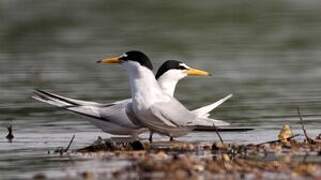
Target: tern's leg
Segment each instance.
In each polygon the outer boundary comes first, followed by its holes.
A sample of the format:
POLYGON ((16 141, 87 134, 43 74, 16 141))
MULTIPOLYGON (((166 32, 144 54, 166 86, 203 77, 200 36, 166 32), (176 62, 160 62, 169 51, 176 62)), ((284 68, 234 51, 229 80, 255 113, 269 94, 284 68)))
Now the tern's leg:
POLYGON ((174 139, 171 135, 169 141, 172 141, 170 142, 174 141, 174 139))
POLYGON ((153 131, 150 131, 150 133, 149 140, 151 144, 152 142, 153 131))

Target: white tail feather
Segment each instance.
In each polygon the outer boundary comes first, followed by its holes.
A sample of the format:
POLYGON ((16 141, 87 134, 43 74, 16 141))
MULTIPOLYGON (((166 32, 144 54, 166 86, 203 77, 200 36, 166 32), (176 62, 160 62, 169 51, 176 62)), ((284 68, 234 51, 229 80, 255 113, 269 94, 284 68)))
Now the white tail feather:
POLYGON ((202 107, 194 110, 191 112, 194 114, 198 117, 203 118, 208 118, 210 114, 208 113, 210 112, 216 108, 234 95, 230 94, 216 102, 202 107))

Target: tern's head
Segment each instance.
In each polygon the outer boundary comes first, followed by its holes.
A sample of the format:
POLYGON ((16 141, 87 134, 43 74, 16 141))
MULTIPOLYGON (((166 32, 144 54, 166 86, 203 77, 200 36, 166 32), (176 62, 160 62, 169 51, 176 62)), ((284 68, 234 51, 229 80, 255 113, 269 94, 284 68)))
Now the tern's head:
POLYGON ((161 66, 158 70, 157 75, 156 73, 156 78, 160 86, 163 91, 164 92, 171 96, 174 96, 175 89, 178 82, 180 80, 187 76, 207 76, 211 75, 208 72, 192 68, 188 66, 184 63, 180 61, 174 60, 169 60, 164 63, 161 66))
POLYGON ((103 59, 99 61, 97 61, 98 63, 115 64, 127 64, 135 66, 143 66, 151 70, 153 69, 152 63, 151 62, 147 56, 143 53, 139 51, 129 51, 117 57, 103 59))
POLYGON ((181 79, 187 76, 208 76, 211 74, 207 72, 202 70, 195 69, 190 67, 184 63, 180 61, 174 60, 167 60, 166 62, 162 64, 160 68, 158 70, 156 75, 156 79, 166 77, 170 79, 181 79))

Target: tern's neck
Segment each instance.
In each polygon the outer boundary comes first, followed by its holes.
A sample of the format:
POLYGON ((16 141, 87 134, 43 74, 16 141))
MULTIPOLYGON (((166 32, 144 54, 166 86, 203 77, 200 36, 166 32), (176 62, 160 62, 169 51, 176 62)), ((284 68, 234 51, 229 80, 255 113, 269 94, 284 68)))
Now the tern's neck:
POLYGON ((164 77, 166 76, 162 76, 157 80, 159 85, 163 92, 164 92, 170 96, 173 97, 175 92, 176 86, 179 80, 180 79, 175 79, 164 77))
POLYGON ((129 78, 132 98, 134 103, 137 103, 147 107, 151 105, 156 102, 159 102, 164 96, 164 94, 155 78, 155 77, 152 71, 145 67, 139 66, 135 68, 129 68, 125 66, 127 71, 129 74, 129 78))

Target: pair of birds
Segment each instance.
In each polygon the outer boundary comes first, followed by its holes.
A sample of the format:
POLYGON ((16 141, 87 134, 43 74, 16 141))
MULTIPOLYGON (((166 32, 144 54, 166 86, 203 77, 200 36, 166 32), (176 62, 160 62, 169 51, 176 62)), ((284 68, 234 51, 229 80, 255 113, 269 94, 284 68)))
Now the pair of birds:
POLYGON ((151 61, 145 54, 139 51, 129 51, 117 57, 104 59, 96 62, 110 64, 121 64, 128 73, 132 98, 107 104, 103 104, 94 102, 75 99, 65 97, 42 90, 35 90, 32 97, 37 100, 52 105, 57 106, 84 116, 90 117, 90 122, 105 132, 115 135, 128 135, 136 137, 140 134, 149 130, 150 134, 149 140, 152 141, 152 136, 154 132, 169 136, 171 141, 175 137, 183 136, 193 130, 197 126, 226 126, 230 124, 221 120, 209 119, 209 112, 230 98, 232 93, 216 102, 191 111, 186 108, 177 100, 173 97, 177 82, 187 76, 210 76, 208 72, 192 68, 180 61, 174 60, 168 60, 159 68, 156 76, 152 73, 153 67, 151 61))

